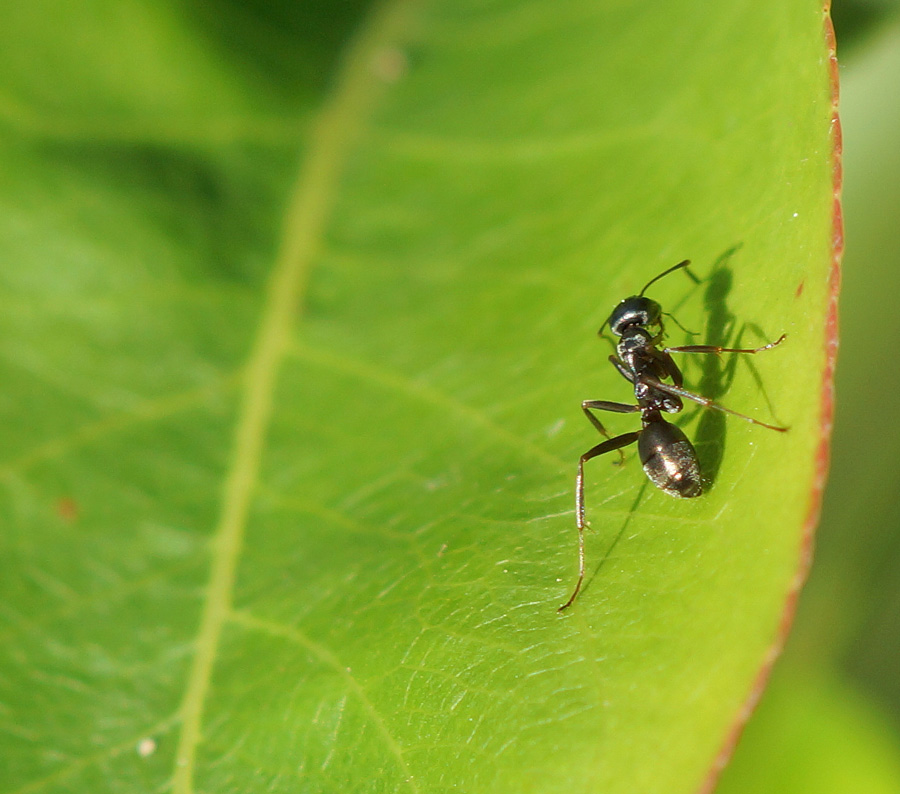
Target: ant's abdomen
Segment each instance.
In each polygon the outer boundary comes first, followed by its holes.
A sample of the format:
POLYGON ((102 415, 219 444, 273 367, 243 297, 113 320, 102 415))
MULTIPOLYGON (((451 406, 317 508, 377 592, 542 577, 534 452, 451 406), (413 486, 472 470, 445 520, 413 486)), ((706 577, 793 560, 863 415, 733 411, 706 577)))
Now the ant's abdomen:
POLYGON ((702 491, 699 463, 695 449, 680 428, 661 419, 646 424, 638 440, 639 455, 645 472, 652 483, 671 496, 682 498, 698 497, 702 491))

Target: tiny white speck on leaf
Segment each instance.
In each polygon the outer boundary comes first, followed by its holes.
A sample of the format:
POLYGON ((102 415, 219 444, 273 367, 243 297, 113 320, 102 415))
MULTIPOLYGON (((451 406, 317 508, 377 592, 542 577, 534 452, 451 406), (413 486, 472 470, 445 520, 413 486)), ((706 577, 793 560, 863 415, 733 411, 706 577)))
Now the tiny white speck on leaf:
POLYGON ((152 738, 148 737, 139 741, 136 748, 138 755, 142 758, 146 758, 154 754, 157 748, 157 742, 152 738))

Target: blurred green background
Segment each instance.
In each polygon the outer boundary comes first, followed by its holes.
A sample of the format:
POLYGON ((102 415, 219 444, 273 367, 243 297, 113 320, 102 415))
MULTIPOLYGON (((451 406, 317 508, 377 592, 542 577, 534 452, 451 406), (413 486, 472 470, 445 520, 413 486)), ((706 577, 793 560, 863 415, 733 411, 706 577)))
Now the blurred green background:
POLYGON ((841 304, 841 338, 836 385, 837 405, 831 468, 811 575, 802 595, 794 628, 760 707, 748 725, 731 766, 726 771, 719 790, 725 794, 740 792, 900 792, 900 462, 900 423, 897 416, 900 368, 889 359, 900 339, 900 2, 843 2, 836 0, 833 10, 841 69, 841 117, 843 129, 845 250, 841 304))

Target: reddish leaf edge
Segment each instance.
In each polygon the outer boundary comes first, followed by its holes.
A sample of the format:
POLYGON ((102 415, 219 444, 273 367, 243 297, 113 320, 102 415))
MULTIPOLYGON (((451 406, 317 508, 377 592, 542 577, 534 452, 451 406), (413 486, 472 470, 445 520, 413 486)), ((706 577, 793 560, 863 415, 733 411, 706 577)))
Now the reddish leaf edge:
POLYGON ((822 11, 824 42, 828 53, 832 108, 831 120, 833 208, 832 213, 832 252, 825 329, 825 362, 820 395, 820 433, 807 512, 801 535, 798 567, 785 598, 785 604, 774 641, 765 654, 756 677, 744 702, 735 717, 705 779, 698 790, 698 794, 713 794, 721 775, 733 755, 747 722, 756 708, 767 685, 774 665, 783 650, 795 616, 800 592, 808 576, 813 556, 815 530, 819 522, 823 495, 830 464, 830 445, 834 413, 834 374, 839 342, 838 307, 844 239, 841 197, 843 175, 842 164, 842 134, 838 110, 839 100, 839 76, 834 27, 830 16, 831 0, 825 0, 822 11))

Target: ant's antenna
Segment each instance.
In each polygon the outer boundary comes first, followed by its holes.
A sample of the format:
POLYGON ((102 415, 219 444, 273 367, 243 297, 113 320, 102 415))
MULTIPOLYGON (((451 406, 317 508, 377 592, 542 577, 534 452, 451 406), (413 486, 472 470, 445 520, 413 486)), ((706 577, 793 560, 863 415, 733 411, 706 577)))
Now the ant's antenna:
POLYGON ((679 269, 686 268, 691 262, 691 260, 683 260, 683 261, 675 265, 664 271, 649 281, 639 293, 637 297, 642 297, 647 289, 654 283, 670 273, 679 269))

